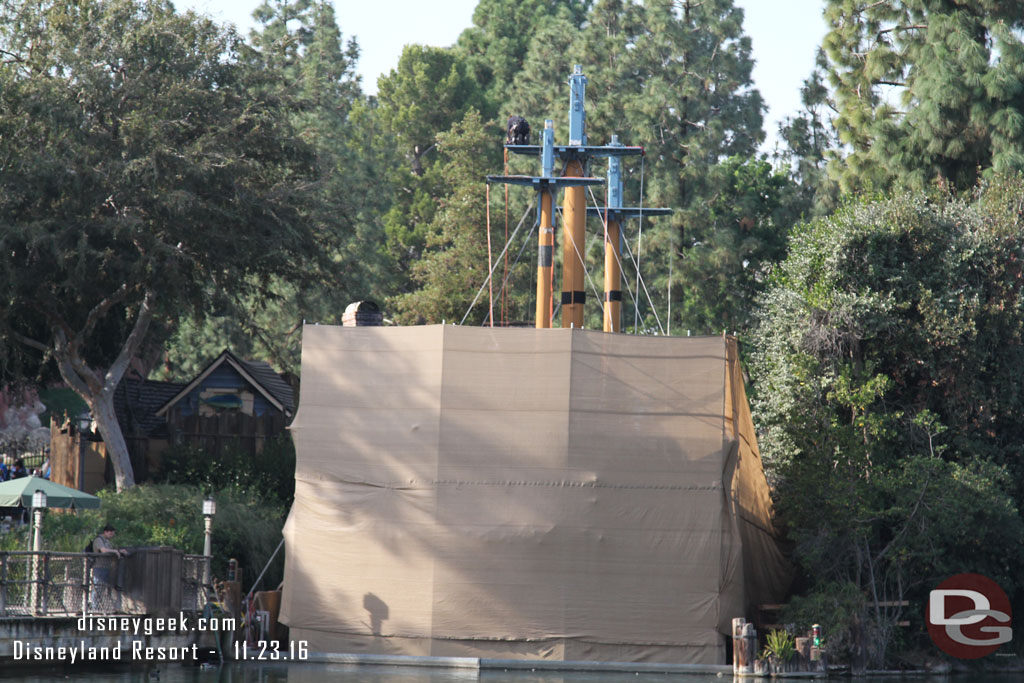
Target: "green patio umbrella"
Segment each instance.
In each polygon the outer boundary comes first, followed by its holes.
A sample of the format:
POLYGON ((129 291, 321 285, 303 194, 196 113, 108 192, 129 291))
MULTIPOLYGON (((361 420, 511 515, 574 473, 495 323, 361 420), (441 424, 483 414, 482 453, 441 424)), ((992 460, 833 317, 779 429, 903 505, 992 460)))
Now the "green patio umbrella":
POLYGON ((95 509, 100 508, 101 499, 90 494, 55 483, 43 478, 32 476, 28 476, 0 483, 0 507, 14 507, 21 505, 26 508, 31 508, 33 493, 37 490, 43 490, 47 497, 47 508, 73 508, 80 509, 91 508, 95 509))

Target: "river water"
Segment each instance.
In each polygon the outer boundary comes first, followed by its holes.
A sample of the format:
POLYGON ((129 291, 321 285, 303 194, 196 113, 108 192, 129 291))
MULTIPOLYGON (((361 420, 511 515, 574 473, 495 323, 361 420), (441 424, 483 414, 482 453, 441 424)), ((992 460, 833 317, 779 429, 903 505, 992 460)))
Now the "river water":
MULTIPOLYGON (((731 683, 732 676, 676 674, 573 673, 488 671, 301 663, 232 663, 219 667, 171 666, 145 669, 122 669, 73 667, 61 668, 23 668, 4 666, 0 671, 0 681, 19 681, 23 683, 79 682, 146 683, 324 683, 330 681, 342 681, 346 683, 468 683, 477 681, 495 683, 617 683, 625 681, 638 683, 731 683)), ((895 683, 899 681, 939 681, 951 683, 1016 683, 1022 680, 1022 675, 971 674, 946 677, 914 678, 879 676, 854 679, 860 683, 895 683)), ((756 679, 743 678, 735 681, 746 683, 756 679)))

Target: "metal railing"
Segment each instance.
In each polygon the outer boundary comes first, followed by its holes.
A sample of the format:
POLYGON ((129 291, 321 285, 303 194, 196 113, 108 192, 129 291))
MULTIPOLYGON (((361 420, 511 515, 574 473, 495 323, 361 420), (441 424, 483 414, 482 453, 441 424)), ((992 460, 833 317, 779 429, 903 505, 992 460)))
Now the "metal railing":
MULTIPOLYGON (((39 616, 69 616, 81 614, 113 614, 124 613, 125 562, 113 554, 10 551, 0 553, 0 617, 39 616)), ((205 587, 209 585, 209 558, 199 555, 183 555, 181 568, 181 610, 199 612, 208 601, 205 587)))
POLYGON ((205 589, 211 586, 210 558, 203 555, 184 555, 182 565, 182 581, 181 594, 182 610, 186 611, 201 612, 208 600, 208 591, 205 589))

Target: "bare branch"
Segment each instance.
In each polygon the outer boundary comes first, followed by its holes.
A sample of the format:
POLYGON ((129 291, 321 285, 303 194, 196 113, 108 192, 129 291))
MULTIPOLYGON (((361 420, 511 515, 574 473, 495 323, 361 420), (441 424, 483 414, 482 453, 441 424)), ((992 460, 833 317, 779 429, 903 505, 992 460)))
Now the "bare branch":
POLYGON ((104 381, 103 391, 112 393, 124 374, 131 360, 136 354, 141 345, 153 316, 152 308, 156 295, 153 289, 147 289, 139 310, 134 326, 117 358, 107 371, 104 381))
POLYGON ((12 332, 13 338, 20 343, 31 348, 41 351, 44 353, 50 352, 50 348, 46 345, 33 339, 24 336, 16 332, 12 332))
POLYGON ((122 283, 120 287, 109 297, 103 299, 89 312, 85 324, 80 332, 76 336, 76 341, 80 343, 89 336, 101 318, 115 305, 124 300, 127 294, 127 285, 122 283))
POLYGON ((929 25, 921 24, 915 24, 917 25, 896 26, 891 28, 879 30, 877 35, 881 36, 881 35, 897 31, 918 30, 927 29, 929 25))
POLYGON ((879 0, 875 2, 860 8, 856 10, 852 13, 856 16, 875 8, 881 6, 889 4, 889 0, 879 0))

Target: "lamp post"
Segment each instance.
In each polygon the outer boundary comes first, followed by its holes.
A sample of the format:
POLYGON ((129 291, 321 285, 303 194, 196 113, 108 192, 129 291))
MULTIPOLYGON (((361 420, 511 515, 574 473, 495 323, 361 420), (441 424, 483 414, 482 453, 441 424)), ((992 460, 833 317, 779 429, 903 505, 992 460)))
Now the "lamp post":
POLYGON ((43 512, 47 505, 47 497, 44 491, 38 489, 33 493, 32 500, 34 533, 33 540, 32 572, 33 580, 31 587, 31 601, 33 614, 37 614, 39 590, 39 556, 42 544, 41 531, 43 512))
POLYGON ((33 552, 41 552, 41 528, 43 511, 47 505, 47 497, 45 492, 41 490, 36 490, 33 494, 32 499, 34 531, 33 548, 33 552))
POLYGON ((212 531, 212 519, 216 512, 216 503, 212 498, 208 498, 203 501, 202 511, 205 519, 204 557, 206 557, 204 573, 204 584, 209 586, 210 582, 212 549, 211 541, 212 531))

